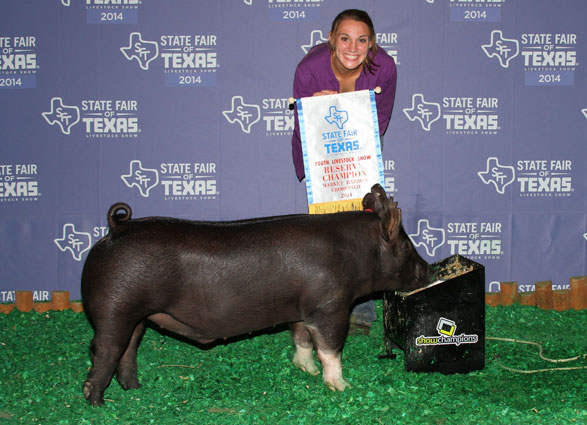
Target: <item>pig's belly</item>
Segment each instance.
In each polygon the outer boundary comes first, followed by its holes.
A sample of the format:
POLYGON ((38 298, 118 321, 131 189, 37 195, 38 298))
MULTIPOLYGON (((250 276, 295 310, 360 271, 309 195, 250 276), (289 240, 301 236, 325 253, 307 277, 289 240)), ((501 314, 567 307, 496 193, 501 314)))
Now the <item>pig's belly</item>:
POLYGON ((217 339, 232 337, 241 335, 268 328, 285 323, 300 321, 302 317, 296 306, 282 306, 271 308, 247 305, 230 305, 220 308, 216 306, 212 309, 202 308, 198 309, 191 306, 187 308, 179 306, 152 315, 147 318, 162 328, 202 343, 207 343, 217 339))
POLYGON ((168 292, 156 308, 155 313, 165 313, 192 330, 203 338, 212 339, 236 336, 282 324, 303 320, 304 312, 311 309, 317 297, 300 284, 286 284, 273 276, 238 282, 235 276, 230 276, 234 279, 224 279, 220 282, 202 282, 197 285, 191 285, 168 292))

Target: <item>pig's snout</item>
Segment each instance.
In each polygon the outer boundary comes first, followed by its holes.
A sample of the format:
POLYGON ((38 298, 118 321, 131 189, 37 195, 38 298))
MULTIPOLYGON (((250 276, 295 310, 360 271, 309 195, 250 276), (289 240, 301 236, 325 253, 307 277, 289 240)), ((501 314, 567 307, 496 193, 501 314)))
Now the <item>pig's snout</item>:
POLYGON ((415 288, 416 289, 426 286, 429 282, 429 266, 427 262, 420 258, 416 263, 414 274, 414 278, 415 288))
POLYGON ((401 276, 401 287, 397 290, 404 291, 412 291, 426 286, 430 283, 429 278, 429 267, 427 262, 420 256, 416 250, 412 247, 409 260, 405 264, 401 276))

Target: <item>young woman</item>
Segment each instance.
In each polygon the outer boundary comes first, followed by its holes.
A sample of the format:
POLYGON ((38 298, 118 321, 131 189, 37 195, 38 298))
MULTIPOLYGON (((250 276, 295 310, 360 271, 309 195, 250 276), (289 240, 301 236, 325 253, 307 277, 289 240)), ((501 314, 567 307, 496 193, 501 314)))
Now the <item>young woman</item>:
MULTIPOLYGON (((297 66, 294 79, 293 92, 295 98, 332 94, 381 87, 382 92, 375 97, 377 106, 380 136, 385 133, 392 113, 396 90, 397 72, 394 60, 376 44, 374 27, 371 19, 367 13, 361 10, 350 9, 342 12, 334 19, 328 38, 328 42, 313 47, 297 66)), ((375 319, 374 304, 371 300, 356 306, 351 315, 351 323, 367 332, 375 319)), ((305 176, 298 118, 295 112, 295 127, 292 139, 292 155, 297 177, 301 181, 305 176)))
MULTIPOLYGON (((328 42, 313 47, 297 66, 294 79, 293 92, 295 98, 332 94, 381 87, 382 91, 376 98, 380 135, 385 134, 391 115, 395 97, 397 74, 394 59, 376 45, 373 24, 368 14, 362 10, 350 9, 342 12, 334 19, 328 38, 328 42)), ((300 181, 305 178, 298 119, 295 113, 295 127, 292 139, 292 155, 297 176, 300 181)))

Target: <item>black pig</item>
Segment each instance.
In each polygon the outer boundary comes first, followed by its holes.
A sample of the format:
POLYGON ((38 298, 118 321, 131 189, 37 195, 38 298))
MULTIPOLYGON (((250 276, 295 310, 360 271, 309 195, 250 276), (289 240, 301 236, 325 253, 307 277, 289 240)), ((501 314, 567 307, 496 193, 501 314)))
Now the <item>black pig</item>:
POLYGON ((223 338, 240 335, 284 323, 290 323, 295 350, 293 364, 311 375, 320 374, 313 360, 313 347, 323 367, 323 378, 329 389, 343 391, 348 385, 342 374, 341 355, 348 329, 351 308, 357 298, 379 291, 416 289, 427 284, 427 264, 417 253, 401 225, 401 211, 378 184, 363 199, 364 211, 319 215, 297 215, 228 222, 198 222, 169 218, 131 219, 131 208, 124 203, 113 204, 108 213, 109 233, 92 248, 84 265, 81 286, 84 309, 96 332, 90 346, 92 368, 83 386, 84 395, 92 405, 102 404, 104 392, 115 372, 123 389, 138 388, 136 354, 146 320, 172 332, 204 344, 223 338))

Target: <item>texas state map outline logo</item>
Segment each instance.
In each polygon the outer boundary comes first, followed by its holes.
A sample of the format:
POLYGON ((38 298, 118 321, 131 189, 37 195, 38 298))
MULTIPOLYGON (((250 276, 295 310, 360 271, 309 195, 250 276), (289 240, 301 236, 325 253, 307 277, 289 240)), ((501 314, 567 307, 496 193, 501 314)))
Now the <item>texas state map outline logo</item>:
POLYGON ((56 244, 60 251, 65 252, 69 251, 75 261, 81 261, 83 254, 91 248, 92 242, 90 233, 86 232, 79 232, 75 229, 75 225, 71 223, 65 223, 62 228, 61 237, 54 239, 54 243, 56 244))
POLYGON ((505 188, 515 181, 515 171, 514 167, 500 164, 498 157, 489 157, 487 160, 485 170, 481 171, 477 173, 482 182, 487 185, 493 185, 498 194, 505 195, 505 188))
POLYGON ((424 95, 421 93, 415 93, 412 97, 412 102, 411 107, 402 109, 404 113, 409 120, 413 122, 418 121, 420 124, 423 130, 429 132, 432 124, 441 118, 441 108, 439 103, 433 102, 428 102, 424 99, 424 95))
POLYGON ((490 40, 489 44, 483 45, 481 47, 486 56, 490 58, 496 58, 503 68, 508 68, 511 61, 520 54, 520 49, 518 40, 505 38, 501 30, 493 30, 490 36, 490 40))
POLYGON ((324 43, 328 41, 328 38, 323 36, 322 30, 313 30, 310 34, 310 41, 308 44, 302 45, 301 44, 301 48, 305 54, 307 54, 311 48, 317 45, 324 43))
POLYGON ((249 134, 253 125, 260 121, 261 117, 260 107, 255 104, 248 104, 244 102, 243 96, 233 96, 231 102, 231 109, 222 111, 223 115, 230 124, 238 123, 240 125, 242 132, 249 134))
POLYGON ((344 124, 349 121, 349 116, 347 110, 338 110, 335 104, 329 107, 329 114, 323 118, 330 124, 334 124, 341 130, 344 128, 344 124))
POLYGON ((52 126, 57 125, 63 134, 68 135, 71 133, 71 128, 77 124, 80 120, 80 112, 78 106, 70 106, 63 103, 63 99, 60 97, 52 97, 51 102, 50 111, 41 113, 41 114, 48 124, 52 126))
POLYGON ((408 235, 415 247, 423 247, 429 257, 434 257, 437 249, 443 246, 445 242, 445 232, 443 228, 432 227, 428 219, 419 219, 417 226, 417 232, 408 235))
POLYGON ((129 165, 129 173, 121 175, 121 178, 127 187, 131 188, 136 187, 141 195, 144 197, 148 197, 151 190, 159 184, 159 175, 157 169, 150 169, 143 166, 140 160, 132 160, 129 165))
POLYGON ((149 64, 159 56, 159 46, 157 42, 144 40, 140 32, 132 32, 129 36, 129 45, 125 47, 121 47, 120 49, 126 59, 130 61, 136 60, 138 63, 140 68, 144 70, 149 70, 149 64))

